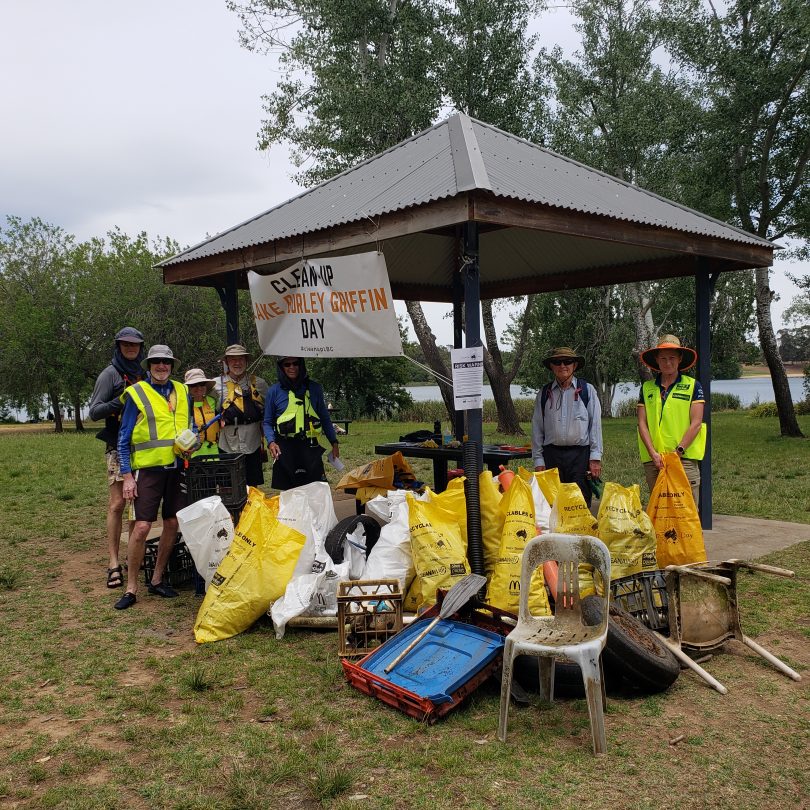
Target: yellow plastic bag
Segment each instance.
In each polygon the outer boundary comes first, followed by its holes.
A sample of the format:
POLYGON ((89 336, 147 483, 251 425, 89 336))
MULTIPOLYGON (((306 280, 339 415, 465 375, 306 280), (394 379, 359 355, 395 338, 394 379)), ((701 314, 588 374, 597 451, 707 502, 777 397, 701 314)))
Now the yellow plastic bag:
MULTIPOLYGON (((516 475, 501 502, 501 510, 505 518, 500 550, 487 591, 487 602, 496 607, 515 613, 519 610, 522 559, 526 543, 536 535, 533 495, 529 483, 516 475)), ((535 615, 551 615, 542 572, 539 568, 532 578, 528 609, 535 615)))
POLYGON ((542 471, 535 471, 534 475, 548 503, 553 506, 558 494, 561 484, 559 476, 559 471, 557 467, 553 467, 542 471))
POLYGON ((494 569, 495 564, 500 554, 500 548, 505 516, 501 510, 500 505, 503 495, 500 491, 491 471, 487 470, 481 473, 479 477, 479 496, 484 566, 484 573, 489 579, 494 569))
POLYGON ((598 537, 607 545, 611 555, 611 579, 617 579, 621 577, 657 568, 656 561, 656 537, 652 522, 641 506, 639 484, 634 484, 630 487, 624 487, 614 482, 606 482, 598 513, 598 537))
POLYGON ((344 475, 334 489, 354 489, 364 487, 379 487, 387 490, 393 488, 395 474, 399 474, 400 478, 414 478, 412 469, 401 453, 397 451, 392 455, 377 459, 344 474, 344 475))
POLYGON ((215 572, 197 616, 194 627, 195 639, 199 644, 229 638, 249 628, 268 608, 271 603, 283 595, 305 541, 305 536, 277 521, 278 498, 267 499, 259 489, 250 488, 247 502, 244 508, 229 551, 215 572))
POLYGON ((421 589, 420 610, 435 603, 437 588, 448 588, 471 572, 466 557, 466 547, 462 541, 461 533, 456 516, 433 502, 419 501, 409 493, 407 497, 409 516, 409 524, 414 565, 421 589))
MULTIPOLYGON (((552 532, 596 536, 598 528, 597 522, 591 513, 585 501, 579 486, 575 483, 560 483, 557 498, 553 504, 550 524, 552 532)), ((593 575, 593 567, 586 564, 579 564, 579 591, 582 598, 594 594, 596 590, 593 575)))
POLYGON ((453 514, 457 519, 461 532, 461 536, 464 548, 467 549, 467 522, 466 499, 463 484, 463 478, 453 480, 461 481, 461 485, 449 487, 442 493, 436 493, 426 487, 426 492, 430 500, 453 514))
POLYGON ((683 565, 707 560, 700 520, 689 482, 677 453, 666 453, 662 456, 663 466, 652 492, 647 510, 655 530, 657 541, 656 557, 659 567, 664 568, 669 565, 683 565))

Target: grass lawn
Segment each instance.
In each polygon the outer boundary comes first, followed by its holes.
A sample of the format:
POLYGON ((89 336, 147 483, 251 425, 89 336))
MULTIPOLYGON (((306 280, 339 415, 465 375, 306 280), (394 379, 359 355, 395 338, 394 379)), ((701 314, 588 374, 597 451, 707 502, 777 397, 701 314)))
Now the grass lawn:
MULTIPOLYGON (((120 592, 105 589, 104 519, 106 495, 102 446, 88 434, 10 433, 0 434, 0 508, 3 518, 0 566, 0 807, 112 808, 439 808, 613 807, 758 808, 767 803, 803 807, 810 792, 807 764, 809 721, 807 679, 810 661, 810 543, 796 545, 765 560, 797 571, 796 581, 744 574, 740 587, 744 629, 805 676, 801 684, 790 681, 733 641, 706 666, 730 691, 723 697, 686 672, 663 696, 611 698, 607 717, 608 757, 592 758, 587 710, 581 699, 511 710, 508 744, 497 741, 498 696, 496 686, 483 686, 458 712, 428 728, 351 689, 342 678, 335 632, 290 631, 280 643, 266 620, 234 639, 197 648, 190 632, 199 602, 187 589, 176 601, 143 595, 134 609, 120 614, 111 608, 120 592)), ((714 416, 715 512, 810 523, 810 443, 779 438, 777 420, 755 419, 741 412, 714 416)), ((631 420, 611 420, 605 424, 605 479, 627 484, 642 481, 631 420)), ((340 446, 349 468, 373 457, 373 446, 420 426, 356 421, 340 446)), ((416 463, 418 476, 430 481, 430 463, 416 463)), ((810 436, 810 417, 800 417, 801 428, 810 436)))

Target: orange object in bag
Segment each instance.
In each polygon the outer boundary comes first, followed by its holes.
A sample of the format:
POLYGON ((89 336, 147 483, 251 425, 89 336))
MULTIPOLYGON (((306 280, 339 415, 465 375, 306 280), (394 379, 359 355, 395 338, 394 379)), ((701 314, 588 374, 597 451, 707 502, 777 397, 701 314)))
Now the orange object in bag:
POLYGON ((684 565, 703 561, 707 559, 700 520, 689 482, 678 455, 671 451, 662 455, 663 467, 659 474, 651 495, 647 510, 655 529, 657 542, 656 551, 657 564, 662 569, 670 565, 684 565))

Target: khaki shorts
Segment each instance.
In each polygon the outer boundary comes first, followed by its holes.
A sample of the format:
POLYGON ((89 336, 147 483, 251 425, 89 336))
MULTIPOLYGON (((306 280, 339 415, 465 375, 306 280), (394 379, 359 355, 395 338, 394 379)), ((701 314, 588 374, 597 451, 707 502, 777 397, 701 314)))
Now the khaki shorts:
POLYGON ((107 468, 108 485, 111 486, 115 483, 123 482, 123 476, 121 472, 119 456, 116 449, 110 449, 105 453, 105 457, 107 468))

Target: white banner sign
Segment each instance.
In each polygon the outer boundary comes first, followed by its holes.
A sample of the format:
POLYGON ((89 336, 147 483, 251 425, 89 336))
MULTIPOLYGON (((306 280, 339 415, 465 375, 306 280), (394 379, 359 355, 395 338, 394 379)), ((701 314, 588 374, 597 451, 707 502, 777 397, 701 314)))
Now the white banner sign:
POLYGON ((262 351, 268 355, 334 358, 400 356, 403 350, 384 257, 382 253, 371 252, 343 257, 304 260, 276 274, 263 276, 250 270, 248 277, 254 317, 262 351))
POLYGON ((453 382, 455 410, 462 410, 483 409, 483 347, 479 347, 451 349, 452 378, 453 382))

